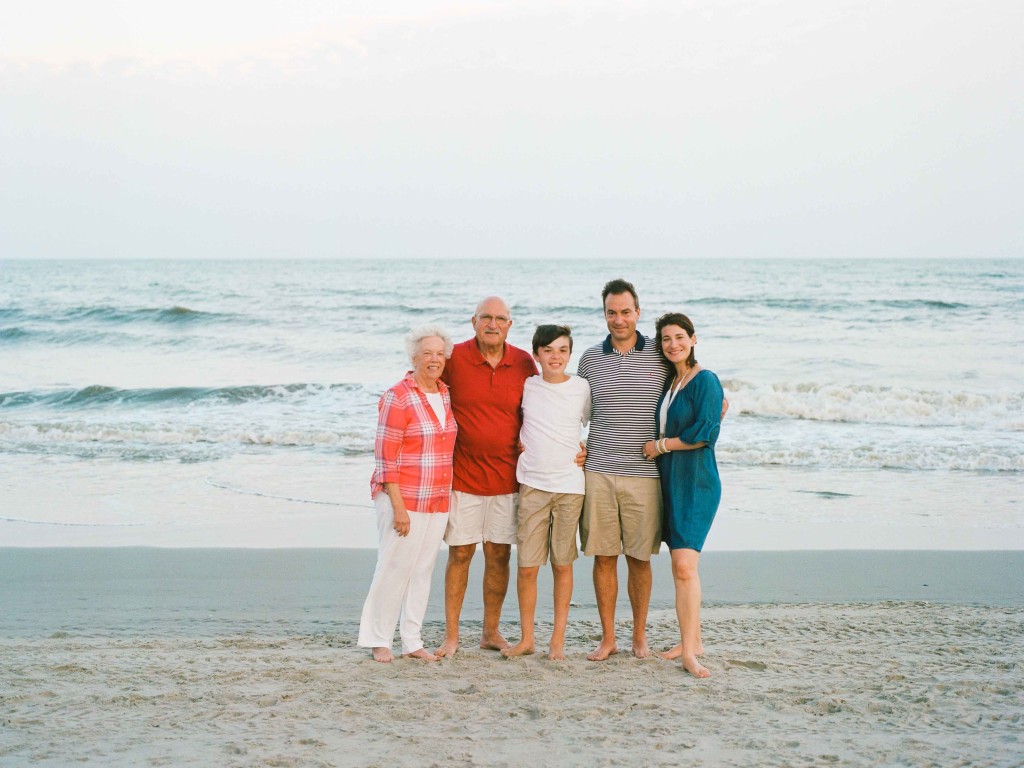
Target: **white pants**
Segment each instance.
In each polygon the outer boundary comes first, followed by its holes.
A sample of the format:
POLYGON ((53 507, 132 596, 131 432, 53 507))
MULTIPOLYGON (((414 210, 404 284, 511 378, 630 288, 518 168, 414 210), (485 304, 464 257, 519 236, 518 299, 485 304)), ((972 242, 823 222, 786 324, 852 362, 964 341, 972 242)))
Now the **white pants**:
POLYGON ((394 511, 389 497, 383 491, 374 497, 378 520, 379 542, 377 563, 371 586, 362 611, 358 643, 362 647, 391 647, 398 620, 404 655, 423 648, 420 632, 427 605, 434 566, 448 522, 448 513, 422 513, 409 511, 410 529, 408 536, 401 537, 394 530, 394 511))

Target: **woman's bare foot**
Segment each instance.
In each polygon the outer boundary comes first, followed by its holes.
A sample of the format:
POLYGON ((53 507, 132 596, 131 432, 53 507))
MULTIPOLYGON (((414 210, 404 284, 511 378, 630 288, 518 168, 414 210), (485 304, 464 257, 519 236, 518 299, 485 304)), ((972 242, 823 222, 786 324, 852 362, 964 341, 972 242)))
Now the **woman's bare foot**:
POLYGON ((535 651, 534 643, 532 642, 521 641, 521 642, 513 646, 507 648, 501 649, 500 654, 505 657, 516 657, 533 654, 535 651))
POLYGON ((481 649, 502 651, 511 647, 511 645, 499 632, 491 636, 486 636, 482 638, 479 646, 481 649))
MULTIPOLYGON (((682 645, 681 643, 668 650, 659 654, 659 658, 670 661, 680 658, 682 655, 682 645)), ((704 649, 701 644, 694 655, 698 657, 704 655, 704 649)))
POLYGON ((458 651, 459 643, 458 637, 452 638, 446 637, 442 644, 433 652, 438 658, 451 657, 458 651))
POLYGON ((563 661, 567 659, 564 651, 564 644, 562 643, 551 642, 549 646, 549 652, 547 658, 552 661, 563 661))
POLYGON ((380 663, 389 663, 393 661, 393 655, 389 647, 374 647, 372 650, 373 659, 380 663))
POLYGON ((587 655, 587 659, 591 661, 603 661, 613 655, 619 652, 615 641, 608 642, 602 641, 598 648, 587 655))
POLYGON ((709 678, 711 675, 710 671, 705 667, 701 665, 695 656, 688 656, 683 658, 682 664, 685 670, 696 678, 709 678))
POLYGON ((423 648, 421 648, 416 651, 402 655, 406 658, 414 658, 429 661, 438 661, 440 657, 427 651, 423 648))

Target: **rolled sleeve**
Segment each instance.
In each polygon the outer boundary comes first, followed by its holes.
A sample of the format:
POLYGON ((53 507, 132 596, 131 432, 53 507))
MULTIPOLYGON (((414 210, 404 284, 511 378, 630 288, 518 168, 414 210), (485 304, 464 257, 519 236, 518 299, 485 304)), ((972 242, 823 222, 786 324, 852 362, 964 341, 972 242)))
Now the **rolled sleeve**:
POLYGON ((400 469, 403 440, 408 419, 405 409, 393 391, 389 390, 381 398, 379 405, 379 413, 375 444, 376 475, 380 483, 398 483, 400 479, 400 469))
POLYGON ((724 394, 717 377, 713 375, 705 375, 695 379, 690 385, 693 389, 692 395, 695 415, 695 420, 676 436, 685 444, 705 443, 713 447, 719 435, 721 424, 721 413, 724 394))

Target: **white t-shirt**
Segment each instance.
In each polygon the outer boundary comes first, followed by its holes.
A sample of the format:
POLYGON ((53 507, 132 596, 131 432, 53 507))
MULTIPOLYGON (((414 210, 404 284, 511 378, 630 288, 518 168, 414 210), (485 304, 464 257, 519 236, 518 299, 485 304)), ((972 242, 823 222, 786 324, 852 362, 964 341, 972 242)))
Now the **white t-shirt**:
POLYGON ((575 464, 575 458, 580 450, 581 428, 589 421, 591 405, 589 383, 576 375, 559 384, 548 383, 539 374, 525 380, 522 404, 523 422, 520 439, 524 448, 517 465, 517 481, 539 490, 560 493, 584 493, 585 481, 583 469, 575 464))

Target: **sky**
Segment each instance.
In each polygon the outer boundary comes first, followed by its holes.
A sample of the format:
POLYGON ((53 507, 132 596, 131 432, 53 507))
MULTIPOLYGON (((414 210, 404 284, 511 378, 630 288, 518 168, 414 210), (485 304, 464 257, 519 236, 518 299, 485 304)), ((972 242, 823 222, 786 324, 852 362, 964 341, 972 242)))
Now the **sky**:
POLYGON ((0 258, 775 258, 1016 258, 1024 255, 1021 203, 1024 198, 1024 3, 1009 1, 726 0, 653 2, 366 2, 38 0, 6 8, 0 31, 0 258))

